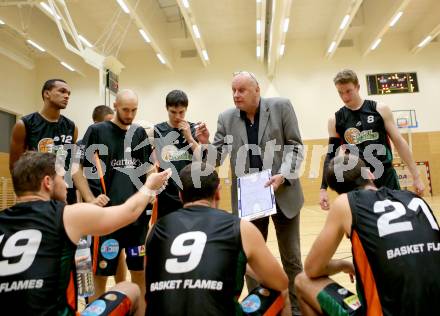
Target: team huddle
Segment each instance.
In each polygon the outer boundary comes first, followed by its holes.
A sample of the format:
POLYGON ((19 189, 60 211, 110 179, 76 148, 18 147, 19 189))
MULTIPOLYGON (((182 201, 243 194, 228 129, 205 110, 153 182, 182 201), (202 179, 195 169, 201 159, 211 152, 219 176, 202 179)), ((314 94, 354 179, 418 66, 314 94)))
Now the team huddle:
POLYGON ((302 158, 302 142, 295 113, 289 100, 282 98, 261 98, 257 78, 247 70, 233 74, 232 87, 235 108, 220 114, 214 139, 210 144, 208 126, 203 122, 192 123, 185 120, 189 100, 183 91, 173 90, 166 97, 167 121, 145 128, 134 123, 138 106, 138 96, 131 90, 122 90, 117 94, 113 110, 105 105, 96 107, 92 116, 93 121, 80 141, 75 123, 59 113, 69 104, 70 88, 62 79, 47 80, 42 90, 44 105, 41 111, 24 116, 13 128, 9 166, 18 203, 0 212, 0 301, 4 315, 386 315, 429 315, 440 308, 440 283, 435 277, 435 269, 440 263, 440 234, 438 224, 429 205, 421 198, 424 188, 408 146, 395 127, 390 108, 359 97, 359 84, 355 73, 345 69, 333 81, 345 105, 329 121, 329 150, 325 159, 320 198, 321 208, 328 210, 327 220, 302 266, 299 242, 299 211, 303 204, 303 194, 297 174, 302 158), (266 246, 269 217, 248 221, 238 218, 236 180, 239 175, 266 169, 269 155, 272 159, 270 166, 273 174, 266 185, 274 188, 277 213, 272 215, 281 256, 281 265, 266 246), (90 235, 95 292, 82 312, 78 312, 75 255, 79 239, 90 235), (221 164, 230 153, 232 181, 232 214, 218 208, 220 198, 220 180, 215 168, 221 164), (415 193, 400 190, 392 163, 390 139, 409 167, 414 181, 415 193), (353 261, 332 259, 344 235, 352 242, 353 261), (343 271, 356 279, 357 293, 353 293, 333 281, 330 276, 343 271), (328 186, 340 195, 330 204, 326 191, 328 186), (239 298, 246 280, 249 294, 240 304, 239 298), (107 276, 114 276, 116 284, 106 292, 107 276), (269 142, 281 146, 282 150, 269 153, 269 142), (131 282, 125 281, 128 268, 131 282))

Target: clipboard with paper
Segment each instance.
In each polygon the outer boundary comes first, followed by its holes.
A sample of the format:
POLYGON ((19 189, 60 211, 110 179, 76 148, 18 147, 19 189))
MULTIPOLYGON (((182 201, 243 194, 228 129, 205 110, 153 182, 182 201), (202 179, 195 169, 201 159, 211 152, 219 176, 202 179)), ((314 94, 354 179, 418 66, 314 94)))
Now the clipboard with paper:
POLYGON ((249 174, 238 178, 237 180, 238 214, 240 218, 250 221, 256 219, 271 215, 276 213, 276 207, 274 191, 272 185, 268 187, 264 187, 265 183, 270 180, 272 170, 268 169, 260 172, 249 174))

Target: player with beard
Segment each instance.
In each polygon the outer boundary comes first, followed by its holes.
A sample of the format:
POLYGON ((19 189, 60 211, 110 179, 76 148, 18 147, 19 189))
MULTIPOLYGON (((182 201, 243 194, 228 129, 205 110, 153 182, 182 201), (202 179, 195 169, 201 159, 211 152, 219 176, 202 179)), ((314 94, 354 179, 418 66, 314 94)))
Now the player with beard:
MULTIPOLYGON (((152 174, 138 192, 121 205, 105 208, 85 203, 65 206, 66 194, 66 186, 61 165, 57 165, 54 154, 28 151, 16 162, 12 174, 14 190, 17 196, 17 204, 0 212, 0 303, 2 315, 80 315, 75 313, 76 307, 75 279, 71 277, 75 271, 75 249, 80 237, 87 234, 107 234, 134 221, 143 212, 147 202, 153 200, 156 192, 163 186, 170 175, 170 170, 157 174, 152 174)), ((139 303, 144 301, 137 286, 129 281, 115 285, 113 289, 91 304, 81 315, 95 315, 99 309, 99 315, 123 315, 130 310, 137 315, 143 315, 144 309, 138 309, 139 303)))
MULTIPOLYGON (((144 165, 149 159, 151 152, 151 147, 143 142, 147 140, 146 132, 142 127, 132 124, 138 108, 138 96, 131 90, 122 90, 117 95, 114 105, 115 115, 112 120, 91 125, 86 132, 83 141, 85 148, 85 157, 81 163, 86 173, 96 167, 94 156, 97 152, 103 168, 103 177, 110 206, 123 204, 127 199, 137 191, 135 180, 145 181, 147 171, 144 165), (134 173, 137 179, 133 178, 134 173)), ((109 235, 98 238, 94 237, 92 250, 95 279, 96 297, 104 292, 107 278, 116 274, 119 256, 122 249, 125 249, 127 266, 130 271, 132 281, 139 285, 143 292, 145 288, 144 281, 144 261, 145 251, 144 247, 149 218, 144 211, 137 221, 109 235)), ((81 172, 75 174, 78 182, 77 186, 83 196, 91 193, 86 180, 83 175, 82 168, 80 168, 81 172)))

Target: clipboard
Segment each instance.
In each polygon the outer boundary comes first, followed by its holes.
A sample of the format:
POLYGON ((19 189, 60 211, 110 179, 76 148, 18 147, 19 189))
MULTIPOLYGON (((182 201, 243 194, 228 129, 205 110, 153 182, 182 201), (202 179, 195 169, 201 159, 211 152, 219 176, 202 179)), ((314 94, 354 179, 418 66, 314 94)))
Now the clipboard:
POLYGON ((277 213, 274 191, 272 186, 265 188, 264 185, 271 177, 271 169, 267 169, 260 172, 250 174, 237 178, 238 216, 243 219, 250 221, 260 218, 272 215, 277 213))

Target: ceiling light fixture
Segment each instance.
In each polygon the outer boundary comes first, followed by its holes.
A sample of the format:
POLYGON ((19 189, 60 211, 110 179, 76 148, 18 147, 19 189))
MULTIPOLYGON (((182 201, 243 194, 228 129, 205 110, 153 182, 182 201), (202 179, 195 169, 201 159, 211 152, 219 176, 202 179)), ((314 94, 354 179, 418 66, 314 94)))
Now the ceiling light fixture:
POLYGON ((84 36, 80 35, 78 35, 79 40, 84 44, 90 48, 94 47, 93 46, 84 36))
POLYGON ((145 41, 146 43, 150 43, 151 41, 150 39, 143 29, 139 29, 139 32, 145 41))
POLYGON ((27 42, 42 52, 45 52, 45 49, 33 41, 29 39, 28 38, 27 42))
POLYGON ((402 15, 403 13, 403 11, 401 11, 397 13, 390 23, 389 26, 392 27, 395 25, 402 15))
POLYGON ((289 25, 289 20, 290 22, 289 18, 286 18, 284 21, 283 28, 283 32, 287 33, 286 32, 288 31, 289 25))
POLYGON ((422 47, 426 45, 427 43, 431 41, 432 37, 431 35, 427 35, 429 36, 425 37, 425 39, 418 44, 418 47, 422 47))
POLYGON ((189 4, 188 0, 182 0, 183 5, 185 8, 189 8, 189 4))
POLYGON ((285 48, 285 46, 283 43, 280 47, 280 52, 279 50, 280 56, 282 56, 284 55, 285 48))
POLYGON ((257 35, 261 34, 261 21, 259 18, 256 22, 256 31, 257 35))
POLYGON ((198 28, 197 25, 193 24, 192 26, 195 36, 195 37, 199 39, 201 36, 198 28))
POLYGON ((130 12, 127 6, 124 1, 125 0, 115 0, 117 1, 119 5, 126 14, 129 14, 130 12))
POLYGON ((381 42, 383 40, 380 38, 378 38, 373 44, 371 47, 371 50, 375 50, 381 42))
POLYGON ((60 63, 66 68, 71 71, 72 71, 72 72, 76 70, 73 68, 73 67, 66 63, 62 61, 60 63))
POLYGON ((332 53, 336 46, 336 41, 332 41, 329 47, 327 52, 330 53, 332 53))
POLYGON ((350 18, 350 15, 346 14, 348 15, 345 15, 341 23, 339 28, 342 30, 346 27, 348 22, 350 18))
POLYGON ((209 56, 208 55, 207 50, 202 50, 202 54, 204 59, 207 61, 209 60, 209 56))
POLYGON ((160 53, 157 53, 156 55, 159 60, 162 64, 166 64, 165 60, 164 59, 160 53))

